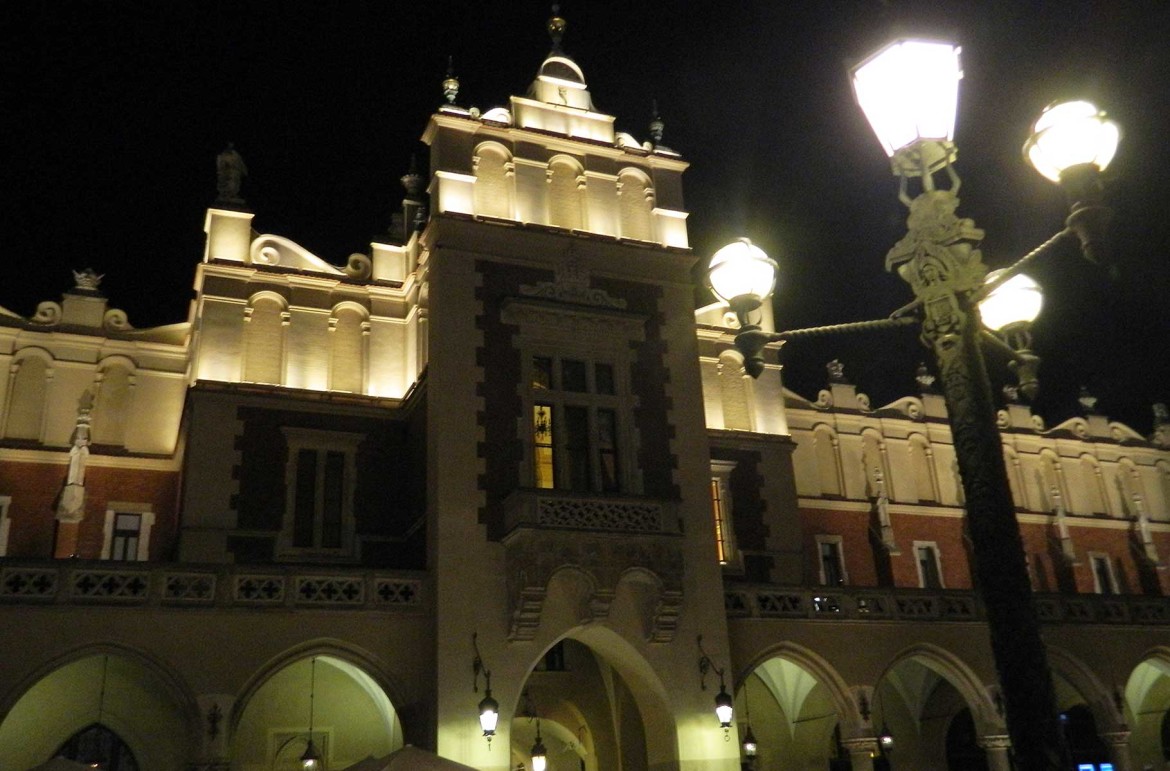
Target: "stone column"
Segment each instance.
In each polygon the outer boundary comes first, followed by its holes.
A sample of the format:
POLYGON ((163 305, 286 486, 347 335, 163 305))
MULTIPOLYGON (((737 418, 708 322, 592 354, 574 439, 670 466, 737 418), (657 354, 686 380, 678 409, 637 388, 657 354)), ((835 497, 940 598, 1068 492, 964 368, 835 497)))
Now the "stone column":
POLYGON ((878 741, 876 737, 860 737, 856 738, 845 739, 841 742, 849 753, 852 771, 874 771, 873 759, 878 750, 878 741))
POLYGON ((1129 741, 1131 733, 1129 730, 1121 730, 1101 733, 1101 738, 1109 745, 1110 757, 1114 767, 1114 771, 1133 771, 1134 767, 1129 747, 1129 741))
POLYGON ((979 739, 978 744, 985 752, 989 771, 1011 771, 1011 763, 1009 755, 1011 744, 1010 737, 1006 735, 986 735, 979 739))

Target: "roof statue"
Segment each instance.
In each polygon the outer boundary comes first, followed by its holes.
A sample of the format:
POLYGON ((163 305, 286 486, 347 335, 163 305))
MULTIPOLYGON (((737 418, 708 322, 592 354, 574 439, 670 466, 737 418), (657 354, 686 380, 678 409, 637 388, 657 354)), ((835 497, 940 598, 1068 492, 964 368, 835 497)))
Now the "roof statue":
POLYGON ((553 4, 551 9, 552 14, 547 23, 547 29, 553 44, 552 53, 563 55, 561 47, 561 43, 565 31, 567 27, 567 22, 564 18, 560 16, 560 8, 559 4, 553 4))
POLYGON ((97 292, 104 275, 98 274, 91 268, 86 268, 81 271, 73 271, 73 275, 75 283, 75 289, 83 290, 89 292, 97 292))
POLYGON ((243 205, 245 201, 240 195, 243 178, 247 176, 248 172, 242 157, 234 147, 234 143, 229 142, 226 149, 217 155, 216 161, 217 181, 217 204, 243 205))
POLYGON ((444 97, 449 105, 454 105, 459 91, 460 83, 457 77, 454 73, 453 64, 453 57, 449 56, 446 76, 442 82, 442 88, 444 97))

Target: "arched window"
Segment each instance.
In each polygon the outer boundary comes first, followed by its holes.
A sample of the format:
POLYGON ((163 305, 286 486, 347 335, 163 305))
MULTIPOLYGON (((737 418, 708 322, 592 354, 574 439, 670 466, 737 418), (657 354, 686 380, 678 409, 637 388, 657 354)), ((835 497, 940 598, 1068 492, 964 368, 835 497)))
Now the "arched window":
POLYGON ((621 221, 621 237, 646 241, 653 240, 652 210, 654 205, 653 189, 649 180, 642 172, 630 169, 622 172, 619 176, 619 204, 621 221))
POLYGON ((261 295, 254 298, 244 313, 247 324, 245 331, 244 380, 248 382, 276 384, 283 384, 284 334, 284 305, 282 301, 269 295, 261 295))
POLYGON ((548 176, 549 186, 549 224, 568 229, 582 229, 581 202, 579 186, 580 167, 574 160, 561 157, 550 161, 548 176))
POLYGON ((1016 509, 1029 509, 1026 486, 1023 481, 1023 475, 1019 458, 1015 450, 1005 447, 1004 456, 1004 462, 1008 477, 1013 502, 1016 509))
POLYGON ((834 495, 839 496, 843 494, 840 475, 840 466, 836 436, 829 426, 821 425, 814 430, 814 446, 821 491, 821 495, 834 495))
POLYGON ((1080 458, 1079 465, 1082 478, 1082 484, 1085 494, 1085 509, 1084 514, 1107 514, 1108 510, 1103 480, 1097 460, 1090 455, 1084 455, 1080 458))
POLYGON ((132 395, 132 376, 130 368, 124 364, 114 363, 103 368, 100 372, 96 404, 93 412, 91 438, 93 443, 103 445, 123 445, 125 441, 125 428, 127 419, 130 413, 129 407, 132 395))
POLYGON ((494 143, 484 143, 477 148, 473 161, 476 180, 474 188, 475 214, 503 218, 514 218, 512 195, 512 182, 509 168, 510 155, 504 147, 494 143))
POLYGON ((49 370, 49 359, 36 354, 30 354, 22 357, 12 365, 12 377, 6 425, 4 434, 7 438, 41 440, 49 370))
POLYGON ((332 339, 330 389, 336 391, 345 391, 355 393, 364 393, 364 375, 365 347, 364 330, 365 318, 363 312, 353 307, 343 306, 336 309, 330 325, 332 339))
MULTIPOLYGON (((876 430, 868 429, 862 433, 862 447, 863 479, 869 480, 873 478, 875 469, 880 469, 884 479, 887 496, 890 500, 895 500, 895 481, 891 476, 888 462, 886 448, 881 436, 876 430)), ((903 500, 899 496, 897 500, 903 500)))
POLYGON ((921 502, 937 502, 939 498, 938 486, 934 464, 933 453, 926 438, 920 435, 912 435, 908 446, 912 471, 915 482, 917 500, 921 502))

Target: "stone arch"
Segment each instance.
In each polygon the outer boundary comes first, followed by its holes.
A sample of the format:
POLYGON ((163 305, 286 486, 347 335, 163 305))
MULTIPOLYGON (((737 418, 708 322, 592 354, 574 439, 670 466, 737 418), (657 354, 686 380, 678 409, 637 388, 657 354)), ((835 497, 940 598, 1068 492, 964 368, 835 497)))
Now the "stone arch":
POLYGON ((1053 674, 1058 697, 1058 707, 1063 711, 1072 705, 1067 703, 1068 692, 1063 689, 1062 685, 1073 690, 1084 702, 1093 716, 1099 733, 1121 730, 1125 718, 1115 705, 1113 696, 1109 690, 1088 665, 1066 650, 1049 645, 1046 649, 1050 667, 1053 674), (1062 692, 1064 692, 1066 704, 1060 704, 1062 692))
POLYGON ((1014 448, 1004 446, 1004 460, 1013 501, 1017 510, 1029 510, 1030 507, 1019 454, 1014 448))
POLYGON ((1041 502, 1041 511, 1053 511, 1056 504, 1051 490, 1056 489, 1065 501, 1069 500, 1067 485, 1065 481, 1059 456, 1049 448, 1044 448, 1039 452, 1033 480, 1037 490, 1037 500, 1041 502))
POLYGON ((330 349, 329 390, 364 394, 368 377, 368 337, 370 313, 366 307, 354 301, 343 301, 333 307, 328 323, 331 337, 330 349))
POLYGON ((995 708, 990 691, 959 656, 933 644, 919 643, 902 650, 890 662, 873 687, 870 699, 873 731, 890 732, 897 744, 896 755, 911 767, 920 768, 946 767, 950 752, 959 752, 971 758, 983 758, 980 737, 1004 737, 1007 731, 995 708), (952 740, 959 735, 951 732, 957 721, 967 724, 964 741, 956 745, 952 740))
POLYGON ((749 718, 759 747, 758 762, 765 768, 780 767, 782 757, 786 767, 821 767, 836 754, 838 737, 850 738, 868 734, 856 702, 847 685, 831 664, 814 652, 797 644, 785 641, 761 653, 737 678, 736 705, 737 723, 741 742, 746 732, 749 718))
MULTIPOLYGON (((680 759, 679 734, 669 689, 644 655, 622 634, 608 624, 592 623, 571 626, 555 636, 527 666, 524 687, 517 691, 516 704, 510 714, 519 716, 522 710, 525 689, 541 717, 568 729, 594 755, 583 754, 587 771, 604 771, 618 764, 605 762, 622 753, 622 733, 633 729, 646 755, 647 768, 676 768, 680 759), (587 695, 543 682, 537 667, 552 647, 565 644, 581 646, 571 649, 577 657, 587 650, 594 660, 595 668, 587 679, 597 687, 592 702, 587 695), (601 712, 597 699, 607 700, 616 710, 610 717, 616 728, 610 733, 598 718, 601 712), (586 719, 587 731, 579 732, 579 725, 565 725, 573 719, 586 719), (636 712, 622 714, 622 702, 632 702, 636 712), (630 718, 637 718, 641 726, 629 726, 630 718)), ((521 732, 511 740, 521 753, 530 747, 529 734, 521 732)), ((550 726, 549 733, 555 736, 559 730, 550 726)))
POLYGON ((474 214, 482 216, 515 219, 515 209, 513 189, 514 172, 513 167, 513 157, 511 151, 501 143, 486 140, 475 147, 472 162, 475 179, 474 194, 474 214))
POLYGON ((914 661, 921 664, 954 686, 970 709, 977 729, 982 735, 1006 732, 1003 720, 999 717, 989 689, 962 658, 941 647, 928 643, 917 643, 899 652, 878 678, 878 683, 898 666, 907 661, 914 661))
MULTIPOLYGON (((404 735, 403 713, 398 705, 406 704, 393 680, 368 652, 334 638, 308 641, 275 656, 258 669, 241 688, 228 719, 233 760, 243 762, 240 747, 255 749, 263 743, 263 763, 269 766, 303 752, 308 725, 310 676, 316 679, 313 695, 314 740, 329 759, 329 765, 344 767, 372 755, 379 758, 403 746, 407 737, 421 743, 424 739, 422 725, 412 727, 412 735, 404 735)), ((421 723, 422 715, 414 715, 415 721, 421 723)))
POLYGON ((826 423, 819 423, 813 427, 814 454, 816 459, 820 491, 821 495, 840 496, 844 494, 844 485, 841 467, 838 436, 835 430, 826 423))
POLYGON ((30 345, 16 352, 9 367, 7 397, 4 413, 4 436, 8 438, 42 441, 48 393, 48 385, 52 378, 54 358, 48 350, 30 345))
POLYGON ((1120 504, 1117 509, 1124 517, 1133 518, 1139 517, 1138 504, 1139 499, 1144 506, 1146 499, 1138 469, 1136 464, 1130 457, 1123 457, 1117 461, 1116 483, 1120 504))
POLYGON ((918 502, 936 502, 940 501, 939 485, 933 455, 933 449, 929 440, 924 434, 915 432, 909 435, 907 445, 912 474, 915 482, 916 495, 918 502))
POLYGON ((1166 754, 1170 751, 1170 745, 1163 745, 1163 722, 1170 713, 1170 647, 1158 646, 1146 652, 1134 667, 1125 685, 1125 722, 1131 728, 1130 748, 1135 768, 1156 767, 1164 763, 1166 754))
POLYGON ((102 445, 125 445, 126 423, 133 410, 137 368, 136 362, 125 356, 115 355, 103 358, 99 363, 95 375, 94 389, 95 393, 91 437, 93 444, 102 445))
POLYGON ((133 751, 141 768, 182 768, 199 753, 202 728, 199 709, 189 687, 170 666, 139 649, 116 643, 100 643, 72 649, 38 666, 0 701, 0 768, 29 768, 49 760, 65 741, 83 728, 98 722, 115 732, 133 751), (103 673, 106 687, 102 692, 103 673))
POLYGON ((1085 452, 1078 459, 1078 476, 1081 482, 1083 495, 1082 500, 1075 504, 1077 513, 1090 514, 1109 514, 1109 503, 1099 462, 1095 457, 1085 452))
POLYGON ((583 168, 577 159, 566 155, 555 155, 549 160, 547 176, 548 180, 548 224, 574 231, 584 228, 582 198, 582 189, 584 185, 583 168))
POLYGON ((245 311, 243 381, 278 385, 284 383, 285 347, 285 332, 288 316, 288 302, 283 296, 275 292, 266 290, 255 293, 249 298, 245 311))
POLYGON ((649 241, 654 239, 653 226, 654 190, 652 182, 646 173, 637 168, 625 168, 618 173, 618 186, 620 225, 620 234, 621 238, 649 241))

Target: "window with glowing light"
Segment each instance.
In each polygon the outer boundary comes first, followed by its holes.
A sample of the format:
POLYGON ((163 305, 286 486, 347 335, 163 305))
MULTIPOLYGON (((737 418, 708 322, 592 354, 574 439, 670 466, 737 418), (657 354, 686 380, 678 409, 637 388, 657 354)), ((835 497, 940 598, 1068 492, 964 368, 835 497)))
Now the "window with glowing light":
POLYGON ((726 566, 738 563, 732 520, 732 507, 730 477, 736 464, 730 461, 712 460, 711 468, 710 492, 716 551, 716 556, 720 564, 726 566))
POLYGON ((544 489, 565 489, 584 492, 618 492, 624 488, 622 466, 620 409, 623 401, 613 363, 571 357, 535 355, 530 361, 532 485, 544 489))

